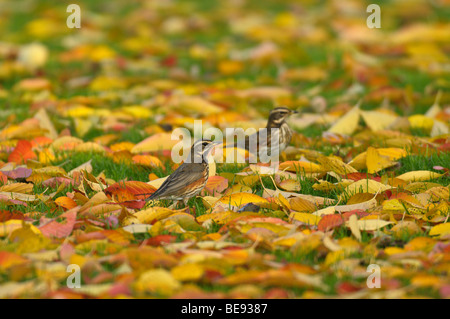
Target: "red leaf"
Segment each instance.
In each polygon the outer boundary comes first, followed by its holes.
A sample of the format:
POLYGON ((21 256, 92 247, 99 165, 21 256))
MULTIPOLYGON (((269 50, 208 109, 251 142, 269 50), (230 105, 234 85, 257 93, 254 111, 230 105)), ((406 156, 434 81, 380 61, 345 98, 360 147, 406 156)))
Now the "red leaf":
POLYGON ((144 207, 146 203, 145 200, 133 200, 131 201, 117 202, 117 204, 122 205, 128 208, 135 209, 140 209, 144 207))
POLYGON ((353 172, 355 173, 350 173, 346 175, 346 178, 356 181, 363 179, 371 179, 376 181, 381 182, 381 177, 376 177, 370 174, 357 172, 353 172))
POLYGON ((70 210, 63 214, 58 217, 61 218, 65 218, 65 221, 61 222, 58 222, 54 220, 44 225, 39 228, 43 235, 49 237, 64 238, 70 235, 73 230, 79 208, 77 208, 70 210))
POLYGON ((222 273, 219 271, 211 269, 206 269, 205 272, 204 277, 207 281, 212 282, 213 282, 223 277, 222 273))
POLYGON ((161 65, 165 66, 166 67, 174 67, 177 63, 177 57, 173 55, 171 55, 165 58, 161 61, 161 65))
POLYGON ((266 299, 285 299, 289 298, 289 295, 287 291, 281 288, 272 288, 266 292, 263 298, 266 299))
POLYGON ((19 212, 17 213, 4 210, 0 210, 0 222, 4 222, 9 220, 12 219, 18 219, 23 220, 28 219, 24 214, 19 212))
POLYGON ((361 287, 356 286, 353 284, 349 282, 342 282, 341 284, 340 282, 336 288, 336 292, 337 291, 339 295, 348 293, 355 292, 361 290, 361 287))
POLYGON ((438 150, 443 151, 445 152, 450 151, 450 143, 446 143, 441 145, 438 147, 438 150))
POLYGON ((322 217, 318 224, 318 230, 323 231, 327 231, 336 228, 340 226, 344 223, 344 221, 343 217, 339 214, 335 214, 333 215, 326 215, 322 217))
POLYGON ((342 216, 346 222, 347 221, 348 221, 351 215, 355 214, 360 218, 369 215, 369 213, 360 209, 356 209, 348 212, 343 213, 342 216))
POLYGON ((0 195, 0 202, 5 204, 6 205, 21 205, 26 207, 28 206, 27 203, 20 200, 17 200, 11 199, 6 196, 2 195, 0 195))
POLYGON ((25 163, 29 159, 37 159, 37 155, 32 151, 32 145, 29 141, 25 140, 20 140, 14 150, 9 156, 8 161, 10 162, 14 162, 17 164, 21 164, 25 163))
POLYGON ((64 177, 53 177, 51 178, 46 180, 42 182, 42 185, 46 187, 55 188, 56 188, 63 183, 66 188, 68 185, 77 186, 81 183, 78 180, 78 183, 75 179, 71 179, 64 177))
POLYGON ((28 178, 32 173, 32 169, 24 168, 25 167, 20 167, 11 171, 7 171, 3 172, 5 175, 11 179, 21 179, 28 178))
POLYGON ((146 239, 144 242, 145 245, 158 246, 160 246, 165 243, 167 244, 175 242, 176 238, 176 236, 172 235, 157 235, 157 236, 150 238, 146 239))

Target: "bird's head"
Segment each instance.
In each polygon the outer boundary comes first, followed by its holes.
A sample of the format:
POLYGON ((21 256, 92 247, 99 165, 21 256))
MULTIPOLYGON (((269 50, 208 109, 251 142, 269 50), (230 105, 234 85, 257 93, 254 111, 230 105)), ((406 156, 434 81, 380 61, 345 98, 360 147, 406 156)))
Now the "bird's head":
POLYGON ((270 112, 267 127, 280 127, 290 115, 294 114, 299 112, 292 110, 286 107, 277 107, 270 112))
POLYGON ((214 142, 210 140, 204 139, 196 141, 192 146, 191 149, 190 157, 192 161, 192 162, 196 163, 207 162, 207 158, 209 154, 212 150, 219 142, 214 142))

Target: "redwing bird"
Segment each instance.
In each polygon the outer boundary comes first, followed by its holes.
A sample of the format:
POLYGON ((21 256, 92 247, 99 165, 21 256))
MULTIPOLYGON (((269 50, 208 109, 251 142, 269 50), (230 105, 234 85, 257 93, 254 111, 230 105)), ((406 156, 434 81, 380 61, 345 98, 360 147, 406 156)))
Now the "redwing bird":
MULTIPOLYGON (((249 136, 245 136, 245 149, 250 152, 259 155, 264 151, 266 151, 270 154, 270 149, 273 141, 278 141, 279 149, 278 154, 282 152, 289 144, 291 140, 293 132, 286 121, 289 116, 298 112, 285 107, 277 107, 270 112, 267 124, 265 129, 261 129, 257 132, 249 136), (251 141, 254 141, 255 146, 253 146, 251 141)), ((239 144, 235 142, 234 146, 239 146, 239 144)))
POLYGON ((198 140, 192 145, 188 159, 177 168, 163 183, 146 201, 163 199, 176 200, 177 202, 182 201, 187 205, 187 200, 192 197, 197 195, 206 185, 209 175, 209 169, 207 159, 208 155, 217 143, 213 142, 210 140, 198 140))

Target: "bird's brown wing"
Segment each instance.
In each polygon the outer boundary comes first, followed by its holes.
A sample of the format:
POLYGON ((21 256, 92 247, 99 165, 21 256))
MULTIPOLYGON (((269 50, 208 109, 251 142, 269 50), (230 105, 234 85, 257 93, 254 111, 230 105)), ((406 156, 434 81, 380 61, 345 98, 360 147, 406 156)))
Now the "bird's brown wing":
POLYGON ((202 164, 182 163, 177 169, 177 170, 168 177, 158 189, 158 190, 151 195, 147 200, 160 198, 163 197, 177 196, 184 192, 188 186, 198 181, 199 180, 203 179, 204 169, 205 169, 202 164))

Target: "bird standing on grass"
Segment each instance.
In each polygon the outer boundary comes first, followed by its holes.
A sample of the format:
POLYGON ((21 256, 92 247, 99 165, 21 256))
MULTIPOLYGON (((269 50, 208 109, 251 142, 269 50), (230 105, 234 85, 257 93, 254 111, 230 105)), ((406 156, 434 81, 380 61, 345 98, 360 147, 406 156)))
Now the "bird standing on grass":
MULTIPOLYGON (((272 137, 276 142, 278 139, 278 144, 279 148, 276 152, 279 154, 286 149, 290 142, 293 134, 292 130, 289 126, 286 121, 289 116, 298 112, 285 107, 276 107, 270 112, 267 124, 265 129, 261 129, 252 135, 245 137, 245 149, 255 155, 260 156, 265 150, 270 156, 270 151, 272 144, 272 137), (254 141, 255 148, 254 150, 251 141, 254 141), (264 137, 263 130, 266 130, 264 137)), ((239 147, 238 143, 234 143, 232 147, 239 147)))
POLYGON ((178 201, 170 207, 174 207, 180 201, 182 201, 186 207, 188 199, 195 196, 200 193, 205 186, 209 176, 209 169, 207 159, 208 155, 217 143, 204 139, 197 141, 192 145, 188 159, 175 170, 151 196, 146 199, 146 201, 153 200, 166 199, 178 201))
POLYGON ((277 107, 270 112, 268 121, 266 127, 268 131, 267 136, 267 147, 270 147, 271 140, 272 134, 272 128, 279 128, 279 135, 278 137, 280 152, 284 151, 289 144, 291 140, 293 133, 292 129, 289 126, 286 121, 288 117, 299 112, 290 109, 286 107, 277 107))

